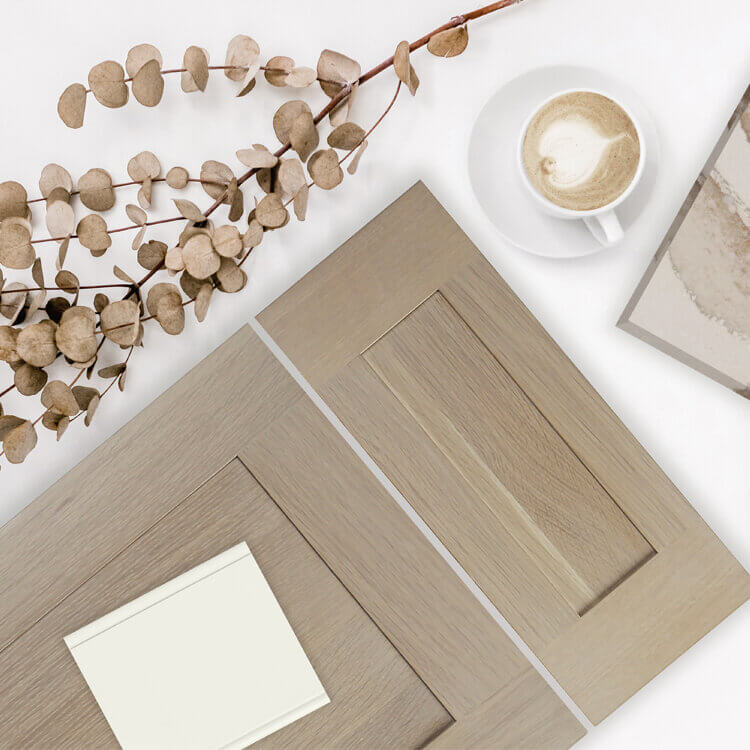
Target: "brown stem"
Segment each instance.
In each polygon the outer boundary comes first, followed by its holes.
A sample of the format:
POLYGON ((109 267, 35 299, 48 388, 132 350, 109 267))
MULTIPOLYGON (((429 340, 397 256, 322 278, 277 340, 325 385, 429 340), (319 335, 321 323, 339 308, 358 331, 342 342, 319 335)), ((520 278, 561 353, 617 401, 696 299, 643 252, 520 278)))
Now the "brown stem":
MULTIPOLYGON (((143 184, 143 181, 130 180, 126 182, 116 183, 111 186, 114 189, 138 185, 143 184)), ((192 178, 188 177, 187 181, 191 183, 211 184, 224 187, 224 183, 220 183, 208 180, 202 180, 198 178, 192 178)), ((27 200, 27 204, 31 204, 44 202, 48 199, 42 197, 27 200)), ((165 182, 167 177, 158 177, 156 178, 152 178, 152 183, 165 182)), ((75 190, 70 193, 70 196, 80 195, 80 190, 75 190)), ((44 240, 48 242, 52 240, 44 240)))
MULTIPOLYGON (((112 288, 128 288, 133 285, 126 283, 113 283, 111 284, 83 285, 76 288, 80 290, 86 290, 112 288)), ((41 286, 39 287, 25 287, 23 290, 27 292, 34 291, 58 291, 69 292, 69 289, 56 286, 41 286)), ((0 291, 0 296, 17 292, 22 291, 20 288, 15 290, 10 290, 0 291)))

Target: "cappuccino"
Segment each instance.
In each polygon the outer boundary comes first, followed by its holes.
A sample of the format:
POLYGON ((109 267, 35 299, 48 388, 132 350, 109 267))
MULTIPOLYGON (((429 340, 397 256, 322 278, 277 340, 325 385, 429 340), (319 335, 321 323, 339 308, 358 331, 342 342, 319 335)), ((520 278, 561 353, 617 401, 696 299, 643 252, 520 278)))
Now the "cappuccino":
POLYGON ((559 207, 576 211, 584 211, 597 209, 614 201, 627 189, 636 174, 641 156, 639 137, 634 123, 625 111, 613 100, 596 92, 576 91, 563 94, 544 104, 530 121, 523 140, 523 162, 526 173, 535 189, 545 198, 559 207))

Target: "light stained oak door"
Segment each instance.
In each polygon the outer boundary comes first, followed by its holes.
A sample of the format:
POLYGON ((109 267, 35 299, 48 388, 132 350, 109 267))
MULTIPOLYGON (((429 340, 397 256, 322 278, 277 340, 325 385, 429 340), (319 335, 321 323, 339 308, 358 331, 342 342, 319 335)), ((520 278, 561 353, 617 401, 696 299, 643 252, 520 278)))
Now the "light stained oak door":
POLYGON ((418 183, 259 315, 259 322, 590 719, 599 722, 750 596, 750 578, 609 408, 427 190, 418 183))
POLYGON ((241 541, 246 541, 332 701, 255 745, 270 748, 503 748, 507 750, 566 750, 585 733, 582 726, 373 475, 247 325, 0 531, 0 746, 5 750, 111 747, 117 744, 62 637, 241 541))

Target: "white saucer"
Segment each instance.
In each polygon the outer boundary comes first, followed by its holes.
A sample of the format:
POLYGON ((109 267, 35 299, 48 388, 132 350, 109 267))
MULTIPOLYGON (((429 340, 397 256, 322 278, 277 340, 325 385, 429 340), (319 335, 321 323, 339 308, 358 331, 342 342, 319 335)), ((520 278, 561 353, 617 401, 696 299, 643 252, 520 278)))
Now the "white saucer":
POLYGON ((623 83, 601 72, 589 68, 559 65, 532 70, 508 82, 489 99, 476 119, 470 138, 468 153, 469 176, 476 197, 484 211, 506 240, 529 253, 552 258, 569 258, 582 256, 607 249, 598 242, 581 221, 554 218, 540 211, 522 183, 518 171, 516 152, 520 131, 524 121, 539 103, 559 91, 575 88, 588 88, 610 93, 630 109, 641 125, 646 145, 646 163, 641 180, 632 193, 616 211, 626 233, 641 213, 655 182, 659 155, 657 131, 649 114, 635 93, 623 83))

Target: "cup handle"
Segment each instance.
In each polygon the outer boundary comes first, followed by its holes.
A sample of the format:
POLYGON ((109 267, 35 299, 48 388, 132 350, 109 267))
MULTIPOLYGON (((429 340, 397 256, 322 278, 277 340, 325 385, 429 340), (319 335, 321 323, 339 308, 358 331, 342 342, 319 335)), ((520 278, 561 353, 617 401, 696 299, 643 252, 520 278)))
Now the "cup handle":
POLYGON ((613 209, 609 211, 592 216, 583 217, 583 221, 594 236, 602 245, 607 246, 613 245, 621 241, 624 236, 624 231, 613 209))

